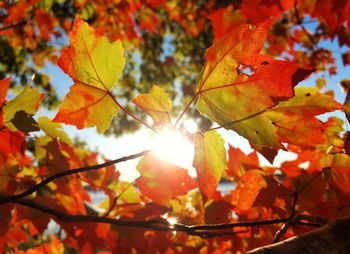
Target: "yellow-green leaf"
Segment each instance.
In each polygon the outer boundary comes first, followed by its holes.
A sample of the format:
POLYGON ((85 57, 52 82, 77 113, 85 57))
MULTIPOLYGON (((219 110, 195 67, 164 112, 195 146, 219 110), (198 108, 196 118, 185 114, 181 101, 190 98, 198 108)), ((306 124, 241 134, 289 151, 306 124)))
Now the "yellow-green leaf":
POLYGON ((34 115, 37 111, 40 105, 43 95, 38 89, 32 88, 30 86, 26 86, 18 96, 17 96, 12 100, 6 103, 3 110, 4 112, 4 123, 6 127, 13 131, 16 131, 17 129, 11 121, 14 119, 16 112, 21 111, 23 111, 27 113, 27 114, 34 115))
POLYGON ((300 87, 295 89, 295 96, 287 101, 280 102, 278 105, 264 113, 264 115, 273 121, 277 129, 277 133, 280 141, 289 143, 305 147, 323 144, 327 144, 328 135, 324 133, 326 129, 323 123, 314 116, 342 108, 341 104, 334 100, 332 96, 320 93, 318 87, 300 87))
POLYGON ((111 91, 120 77, 125 64, 124 51, 120 40, 111 43, 98 31, 93 29, 85 22, 81 18, 77 17, 70 35, 70 46, 62 51, 58 64, 75 82, 70 91, 64 100, 54 121, 62 122, 74 125, 78 128, 82 128, 96 126, 99 132, 103 132, 109 127, 113 117, 118 113, 118 104, 112 96, 111 91))
POLYGON ((223 172, 227 168, 226 159, 226 151, 224 145, 224 140, 216 131, 210 131, 203 134, 201 133, 196 134, 194 144, 195 142, 195 153, 193 163, 193 165, 196 170, 198 178, 199 188, 202 194, 204 202, 211 198, 215 192, 223 172))
POLYGON ((161 88, 158 86, 154 85, 149 93, 140 95, 136 97, 133 101, 134 103, 152 117, 154 121, 155 125, 163 125, 170 122, 170 117, 169 113, 172 108, 172 102, 169 95, 161 88))
POLYGON ((260 25, 255 28, 249 25, 243 25, 234 29, 221 39, 216 42, 206 51, 205 58, 205 64, 195 91, 198 97, 197 106, 199 111, 213 121, 226 128, 231 129, 253 142, 264 146, 277 147, 282 146, 278 143, 274 125, 267 117, 262 115, 267 109, 276 105, 279 101, 284 100, 293 96, 293 87, 300 81, 313 71, 300 68, 294 63, 286 61, 276 60, 271 56, 265 55, 259 53, 264 44, 271 23, 270 21, 260 25))
POLYGON ((335 101, 333 97, 329 95, 320 93, 319 88, 315 87, 299 87, 295 89, 295 96, 289 100, 280 102, 278 105, 271 109, 266 113, 270 119, 274 113, 271 112, 278 113, 276 112, 282 113, 287 116, 288 115, 297 114, 306 117, 314 116, 322 114, 328 112, 340 109, 342 108, 342 105, 336 101, 335 101))
POLYGON ((51 121, 48 117, 43 116, 38 118, 38 124, 41 130, 43 130, 48 136, 52 138, 52 139, 57 138, 62 142, 63 142, 69 145, 72 145, 72 141, 63 129, 61 124, 57 123, 51 121))

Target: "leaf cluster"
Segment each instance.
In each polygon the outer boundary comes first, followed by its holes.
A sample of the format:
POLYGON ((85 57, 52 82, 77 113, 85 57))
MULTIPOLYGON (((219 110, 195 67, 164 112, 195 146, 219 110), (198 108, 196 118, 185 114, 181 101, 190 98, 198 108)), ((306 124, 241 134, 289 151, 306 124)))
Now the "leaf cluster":
MULTIPOLYGON (((9 253, 146 253, 228 253, 242 252, 309 231, 339 217, 349 216, 350 178, 349 135, 344 134, 342 120, 335 116, 320 119, 318 115, 339 110, 349 114, 349 98, 341 105, 330 91, 323 92, 322 80, 310 87, 296 86, 313 73, 324 71, 334 74, 337 66, 330 51, 319 47, 320 39, 339 38, 340 45, 348 45, 348 22, 346 14, 350 7, 348 1, 273 1, 267 6, 263 0, 252 8, 251 2, 179 1, 47 1, 29 0, 0 4, 3 15, 0 31, 7 57, 1 59, 6 75, 12 74, 12 84, 20 85, 19 75, 28 75, 28 69, 43 66, 45 58, 55 63, 73 80, 71 86, 53 119, 34 116, 41 105, 53 99, 49 84, 35 83, 38 87, 25 86, 15 97, 9 96, 11 77, 0 80, 0 213, 3 219, 0 229, 0 252, 9 253), (65 133, 62 124, 75 125, 78 129, 94 127, 101 133, 118 130, 115 126, 119 120, 121 131, 132 121, 133 127, 142 126, 157 136, 165 127, 186 136, 193 141, 194 154, 193 163, 197 177, 191 177, 186 169, 159 157, 151 150, 110 160, 77 144, 65 133), (137 169, 140 175, 133 183, 121 181, 117 164, 140 157, 137 169), (253 151, 247 155, 233 144, 227 144, 219 129, 234 131, 249 141, 253 151), (184 118, 196 117, 202 124, 194 134, 182 128, 184 118), (272 162, 281 150, 295 153, 296 158, 276 166, 272 162), (49 44, 69 31, 69 45, 61 50, 49 44), (93 202, 92 194, 95 190, 105 194, 104 200, 98 204, 93 202), (313 31, 307 30, 304 23, 308 16, 319 26, 313 31), (218 185, 224 180, 232 184, 228 192, 218 191, 218 185), (55 224, 58 232, 51 234, 45 233, 50 222, 55 224), (260 163, 258 153, 272 163, 266 167, 260 163), (142 60, 137 60, 135 50, 140 54, 142 60)), ((349 89, 345 80, 343 86, 349 89)))

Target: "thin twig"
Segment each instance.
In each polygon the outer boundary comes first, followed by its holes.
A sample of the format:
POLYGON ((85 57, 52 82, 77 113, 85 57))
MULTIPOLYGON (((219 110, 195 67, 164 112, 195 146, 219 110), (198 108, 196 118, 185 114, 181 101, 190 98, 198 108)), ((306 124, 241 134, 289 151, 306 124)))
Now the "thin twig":
POLYGON ((288 221, 277 231, 273 241, 273 243, 275 243, 279 242, 282 236, 286 233, 288 228, 291 226, 298 225, 296 224, 312 227, 320 227, 328 223, 328 221, 322 217, 303 214, 299 214, 294 218, 292 220, 288 221))
POLYGON ((187 103, 184 109, 180 115, 177 119, 174 126, 176 129, 176 127, 181 119, 187 111, 192 103, 193 103, 196 98, 197 98, 198 94, 197 92, 196 94, 192 96, 191 100, 187 103))
POLYGON ((0 32, 3 31, 15 28, 21 26, 25 25, 25 24, 28 22, 24 20, 22 21, 21 21, 17 23, 6 26, 0 28, 0 32))
POLYGON ((97 170, 122 162, 130 160, 146 155, 150 152, 149 150, 145 150, 145 151, 135 154, 128 156, 123 157, 103 163, 101 164, 73 169, 66 170, 53 175, 45 179, 41 182, 28 189, 28 190, 16 195, 3 197, 5 196, 0 194, 0 205, 1 205, 8 202, 12 202, 20 199, 30 195, 46 185, 51 182, 59 178, 65 177, 71 175, 89 171, 97 170))
POLYGON ((311 227, 320 227, 324 225, 322 225, 317 223, 307 222, 302 221, 299 221, 295 223, 297 224, 311 227))
POLYGON ((297 1, 295 1, 294 10, 295 15, 297 22, 297 23, 301 28, 304 33, 305 33, 312 45, 313 50, 314 50, 318 49, 316 48, 316 44, 317 44, 314 38, 304 26, 299 15, 299 13, 297 9, 297 1))
POLYGON ((291 221, 288 221, 284 224, 283 225, 276 233, 272 243, 276 243, 280 241, 280 239, 286 232, 289 227, 293 224, 294 224, 293 220, 289 220, 291 221))

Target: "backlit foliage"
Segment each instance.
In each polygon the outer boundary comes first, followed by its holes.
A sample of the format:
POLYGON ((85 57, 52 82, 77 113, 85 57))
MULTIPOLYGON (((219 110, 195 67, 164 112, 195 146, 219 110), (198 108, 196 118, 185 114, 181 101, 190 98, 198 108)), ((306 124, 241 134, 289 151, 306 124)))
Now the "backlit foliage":
MULTIPOLYGON (((319 118, 322 113, 344 111, 349 119, 349 95, 345 103, 335 100, 334 91, 325 91, 326 80, 321 78, 308 86, 297 86, 312 75, 335 75, 340 64, 334 60, 332 49, 322 48, 321 41, 338 39, 339 45, 349 50, 350 2, 340 0, 244 1, 162 1, 115 0, 87 1, 21 0, 0 2, 0 66, 2 78, 0 90, 0 253, 241 253, 277 240, 306 232, 328 220, 350 215, 350 153, 348 132, 344 134, 344 121, 335 115, 319 118), (186 169, 158 157, 149 150, 110 160, 77 144, 64 132, 62 124, 74 125, 79 129, 95 126, 100 133, 134 130, 141 125, 156 135, 164 128, 177 130, 193 142, 194 155, 193 162, 197 177, 191 177, 186 169), (57 102, 55 92, 44 72, 45 60, 58 65, 73 81, 69 92, 59 106, 53 119, 35 116, 40 106, 53 106, 57 102), (117 163, 141 157, 137 167, 140 176, 132 183, 121 181, 117 163), (234 144, 229 144, 217 130, 222 128, 236 132, 250 142, 253 151, 247 155, 234 144), (282 163, 279 167, 260 165, 258 153, 272 162, 280 150, 294 152, 297 158, 282 163), (189 133, 182 126, 186 116, 200 123, 197 133, 189 133), (106 198, 99 204, 92 204, 92 190, 104 193, 106 198), (220 180, 231 184, 228 192, 219 191, 220 180), (60 45, 59 38, 69 37, 68 46, 60 45), (33 73, 35 79, 23 88, 19 83, 27 83, 33 73), (47 232, 48 224, 54 224, 55 232, 47 232), (312 29, 307 29, 307 22, 316 24, 312 29), (284 231, 279 229, 285 224, 292 225, 284 231), (311 218, 322 218, 318 224, 311 218)), ((349 64, 349 51, 342 56, 344 66, 349 64)), ((349 89, 348 80, 343 80, 343 88, 349 89)))

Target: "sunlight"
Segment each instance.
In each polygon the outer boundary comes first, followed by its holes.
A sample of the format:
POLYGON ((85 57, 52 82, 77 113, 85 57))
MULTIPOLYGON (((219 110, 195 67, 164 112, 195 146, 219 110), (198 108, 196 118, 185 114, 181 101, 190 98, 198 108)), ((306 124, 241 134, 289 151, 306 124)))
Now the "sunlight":
MULTIPOLYGON (((132 134, 122 136, 117 140, 112 137, 107 138, 99 136, 95 133, 91 133, 92 129, 88 134, 82 136, 80 132, 81 139, 98 144, 103 154, 108 158, 116 158, 131 154, 137 153, 141 151, 151 149, 153 154, 159 158, 168 161, 188 170, 190 176, 194 177, 196 176, 196 172, 192 165, 194 153, 193 143, 185 133, 195 133, 197 129, 196 123, 192 120, 185 120, 183 124, 183 131, 173 129, 169 128, 165 128, 157 133, 151 133, 149 129, 144 128, 132 134)), ((118 169, 121 174, 120 179, 124 181, 131 182, 135 180, 140 175, 136 168, 139 159, 123 162, 118 164, 118 169)))
POLYGON ((171 162, 180 166, 188 168, 192 164, 193 154, 193 145, 190 141, 186 136, 186 135, 179 130, 170 128, 164 128, 157 134, 154 137, 151 141, 151 149, 153 154, 159 158, 168 162, 171 162))
POLYGON ((176 218, 172 216, 169 216, 168 213, 164 213, 166 214, 162 215, 162 219, 163 217, 170 225, 174 225, 178 222, 176 218))
POLYGON ((175 225, 177 223, 177 219, 173 217, 168 217, 167 220, 170 225, 175 225))

